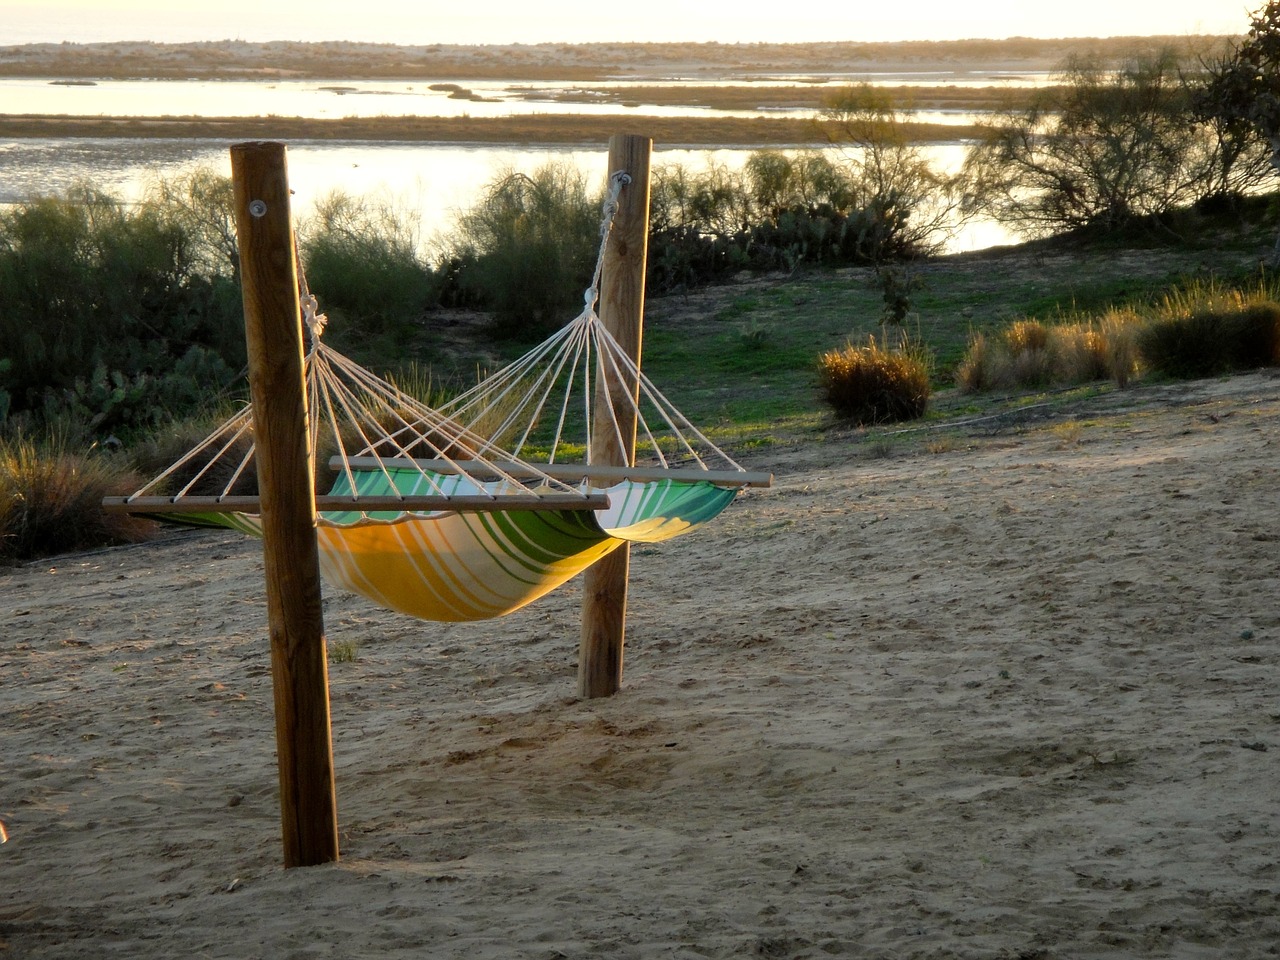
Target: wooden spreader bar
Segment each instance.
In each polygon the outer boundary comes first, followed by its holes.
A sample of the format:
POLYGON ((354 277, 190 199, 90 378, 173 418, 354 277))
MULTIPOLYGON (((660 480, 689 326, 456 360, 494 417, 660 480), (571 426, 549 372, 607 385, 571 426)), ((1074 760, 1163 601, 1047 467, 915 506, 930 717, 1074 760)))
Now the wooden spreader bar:
MULTIPOLYGON (((721 486, 744 486, 767 487, 772 485, 773 477, 771 473, 732 470, 672 469, 648 466, 621 466, 566 464, 528 464, 517 461, 482 461, 466 460, 353 457, 346 461, 353 469, 402 468, 421 469, 443 474, 464 474, 477 478, 491 478, 503 475, 521 479, 545 476, 571 483, 585 479, 606 481, 675 479, 708 482, 721 486)), ((328 462, 332 470, 342 469, 343 458, 335 457, 328 462)))
MULTIPOLYGON (((317 512, 461 511, 472 512, 499 512, 507 510, 539 511, 590 510, 607 509, 609 497, 603 494, 580 495, 571 493, 553 493, 542 495, 506 494, 498 496, 468 495, 342 496, 318 496, 314 498, 317 512)), ((103 508, 105 512, 148 514, 218 513, 260 513, 261 499, 255 496, 193 497, 156 497, 113 497, 104 499, 103 508)))

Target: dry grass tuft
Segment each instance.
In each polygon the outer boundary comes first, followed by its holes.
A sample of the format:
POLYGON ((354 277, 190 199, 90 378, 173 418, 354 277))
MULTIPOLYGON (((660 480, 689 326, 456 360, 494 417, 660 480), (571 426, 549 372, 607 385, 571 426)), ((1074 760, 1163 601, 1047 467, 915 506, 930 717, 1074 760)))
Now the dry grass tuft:
POLYGON ((1145 362, 1154 370, 1166 376, 1182 378, 1206 377, 1236 371, 1276 366, 1280 361, 1280 302, 1254 302, 1227 309, 1201 309, 1188 314, 1178 314, 1157 319, 1144 328, 1138 345, 1145 362))
POLYGON ((956 369, 956 383, 962 392, 972 393, 996 389, 1039 388, 1056 384, 1077 384, 1112 378, 1122 388, 1139 372, 1138 333, 1145 323, 1134 311, 1111 310, 1101 318, 1053 325, 1027 320, 1015 322, 998 337, 977 332, 971 339, 968 352, 956 369))
POLYGON ((141 483, 139 476, 112 456, 95 450, 83 453, 72 450, 63 438, 55 437, 39 443, 21 434, 12 438, 0 438, 0 562, 10 563, 109 544, 136 542, 146 539, 156 527, 152 522, 122 514, 106 514, 101 507, 102 497, 129 493, 141 483))
POLYGON ((1041 353, 1047 349, 1050 341, 1050 328, 1039 320, 1025 319, 1013 322, 1005 333, 1004 339, 1010 353, 1015 356, 1025 353, 1041 353))
POLYGON ((925 415, 930 397, 928 361, 908 344, 902 350, 889 351, 876 344, 874 337, 864 346, 849 346, 824 353, 819 360, 819 374, 823 398, 841 418, 862 425, 911 420, 925 415))
POLYGON ((1104 348, 1107 370, 1110 377, 1122 389, 1141 374, 1142 368, 1138 339, 1145 322, 1131 309, 1111 309, 1099 320, 1099 329, 1105 344, 1104 348))

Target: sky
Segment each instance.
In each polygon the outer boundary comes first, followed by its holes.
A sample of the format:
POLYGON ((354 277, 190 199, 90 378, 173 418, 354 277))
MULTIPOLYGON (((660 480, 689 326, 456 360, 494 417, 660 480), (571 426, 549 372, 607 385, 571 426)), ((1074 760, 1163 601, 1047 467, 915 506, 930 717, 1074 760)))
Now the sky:
POLYGON ((625 4, 576 0, 209 0, 199 5, 181 0, 0 0, 0 45, 41 42, 139 40, 178 42, 209 40, 341 40, 423 44, 438 43, 491 44, 600 41, 759 42, 938 40, 976 38, 1153 35, 1241 34, 1248 29, 1250 13, 1263 6, 1263 0, 1076 0, 1044 3, 1033 0, 910 0, 906 2, 735 0, 646 0, 625 4))

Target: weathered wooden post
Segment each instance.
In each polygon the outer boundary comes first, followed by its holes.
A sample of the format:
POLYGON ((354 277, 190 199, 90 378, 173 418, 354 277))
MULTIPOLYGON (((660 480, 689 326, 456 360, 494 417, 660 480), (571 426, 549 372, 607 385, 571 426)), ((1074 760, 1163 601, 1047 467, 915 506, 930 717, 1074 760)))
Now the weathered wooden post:
MULTIPOLYGON (((623 187, 602 267, 599 317, 606 328, 639 366, 642 342, 652 140, 636 135, 616 135, 610 139, 608 174, 625 171, 631 181, 623 187)), ((580 695, 590 698, 614 695, 621 686, 629 563, 629 545, 624 544, 596 562, 584 575, 584 594, 578 678, 580 695)), ((590 462, 597 465, 633 466, 637 425, 635 407, 639 383, 613 384, 614 389, 623 393, 616 398, 603 386, 596 398, 590 462), (604 428, 617 417, 623 446, 613 430, 604 428)))
POLYGON ((312 466, 309 449, 303 357, 303 340, 284 144, 252 141, 230 147, 241 264, 242 286, 261 511, 285 867, 333 862, 339 858, 325 639, 322 611, 312 466))

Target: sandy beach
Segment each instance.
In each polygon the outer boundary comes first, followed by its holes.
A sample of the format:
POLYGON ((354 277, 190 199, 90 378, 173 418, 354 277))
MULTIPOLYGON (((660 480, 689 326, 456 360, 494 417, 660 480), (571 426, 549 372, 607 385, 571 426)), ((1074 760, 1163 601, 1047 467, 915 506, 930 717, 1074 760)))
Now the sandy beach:
POLYGON ((713 526, 666 545, 634 551, 625 688, 607 701, 575 698, 579 592, 575 586, 503 620, 458 626, 415 622, 334 592, 325 599, 329 643, 354 646, 355 658, 330 664, 342 862, 282 870, 270 676, 259 544, 224 533, 185 533, 146 545, 57 558, 0 573, 0 816, 10 836, 0 847, 0 956, 47 958, 734 958, 1264 958, 1280 951, 1280 724, 1277 583, 1280 564, 1280 378, 1267 373, 1111 392, 1046 417, 998 418, 908 434, 883 457, 852 433, 755 452, 745 465, 775 471, 776 487, 744 495, 713 526))

